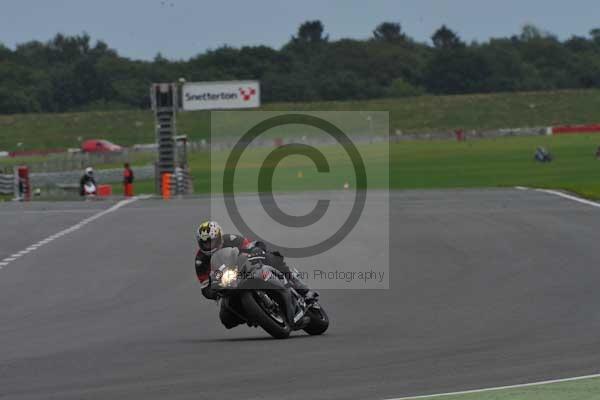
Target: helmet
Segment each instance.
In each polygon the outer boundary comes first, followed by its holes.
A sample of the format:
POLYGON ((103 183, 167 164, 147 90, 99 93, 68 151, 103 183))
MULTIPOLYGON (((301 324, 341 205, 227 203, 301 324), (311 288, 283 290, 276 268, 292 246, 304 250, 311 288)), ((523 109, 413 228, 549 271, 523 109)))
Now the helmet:
POLYGON ((211 255, 222 247, 223 245, 222 229, 218 223, 213 221, 206 221, 201 224, 196 230, 195 234, 201 253, 207 255, 211 255))
POLYGON ((85 170, 85 174, 89 177, 91 177, 93 174, 93 168, 91 167, 87 167, 85 170))

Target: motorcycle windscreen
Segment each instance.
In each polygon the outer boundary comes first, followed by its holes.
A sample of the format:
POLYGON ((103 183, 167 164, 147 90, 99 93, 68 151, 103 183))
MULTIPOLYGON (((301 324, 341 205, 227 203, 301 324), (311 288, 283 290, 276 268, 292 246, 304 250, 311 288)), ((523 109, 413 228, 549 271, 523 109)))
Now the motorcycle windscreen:
POLYGON ((224 265, 227 267, 235 266, 240 267, 245 263, 246 257, 240 254, 239 250, 236 248, 223 248, 214 253, 211 258, 211 271, 216 271, 224 265))

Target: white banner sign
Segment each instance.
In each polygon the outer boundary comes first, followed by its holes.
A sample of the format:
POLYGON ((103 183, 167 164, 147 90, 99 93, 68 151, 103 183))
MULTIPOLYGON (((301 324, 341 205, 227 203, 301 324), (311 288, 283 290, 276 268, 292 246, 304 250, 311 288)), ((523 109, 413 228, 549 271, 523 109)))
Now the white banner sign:
POLYGON ((185 83, 182 88, 182 107, 184 111, 215 109, 230 109, 255 108, 260 106, 260 86, 258 81, 230 81, 226 82, 195 82, 185 83))

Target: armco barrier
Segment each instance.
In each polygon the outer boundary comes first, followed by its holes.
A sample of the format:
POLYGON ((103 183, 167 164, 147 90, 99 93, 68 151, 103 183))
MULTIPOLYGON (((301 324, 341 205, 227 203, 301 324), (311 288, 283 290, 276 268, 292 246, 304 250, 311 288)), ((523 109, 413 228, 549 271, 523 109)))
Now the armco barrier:
POLYGON ((15 186, 15 176, 12 174, 0 174, 0 194, 8 195, 12 195, 14 194, 15 186))
MULTIPOLYGON (((81 169, 76 171, 53 172, 41 173, 30 173, 30 178, 32 187, 43 187, 61 185, 67 185, 78 184, 83 172, 81 169)), ((119 183, 123 181, 123 168, 116 169, 96 170, 95 177, 98 184, 109 183, 119 183)), ((135 179, 137 181, 154 179, 154 168, 151 164, 150 166, 136 167, 133 168, 135 179)))
POLYGON ((31 150, 27 150, 13 151, 8 153, 8 157, 23 157, 42 156, 46 156, 51 154, 55 154, 66 153, 67 149, 59 148, 61 149, 45 149, 31 150))

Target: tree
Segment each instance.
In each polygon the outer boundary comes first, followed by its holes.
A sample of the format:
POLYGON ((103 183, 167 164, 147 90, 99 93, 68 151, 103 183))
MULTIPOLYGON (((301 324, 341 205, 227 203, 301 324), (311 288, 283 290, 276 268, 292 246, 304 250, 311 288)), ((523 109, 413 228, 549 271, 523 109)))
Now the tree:
POLYGON ((600 28, 595 28, 589 31, 590 35, 596 44, 600 45, 600 28))
POLYGON ((405 35, 402 32, 401 25, 398 23, 388 22, 384 22, 379 24, 373 32, 373 38, 380 41, 393 42, 403 40, 405 39, 405 35))
POLYGON ((298 29, 297 36, 293 38, 293 41, 306 44, 311 44, 327 42, 329 37, 323 35, 324 31, 324 26, 320 20, 315 20, 313 21, 307 21, 301 24, 298 29))
POLYGON ((86 55, 90 50, 90 36, 86 33, 80 35, 68 36, 58 33, 52 40, 48 42, 46 46, 49 50, 53 58, 54 59, 61 62, 68 62, 86 55))
POLYGON ((577 36, 573 36, 565 42, 564 45, 566 48, 574 52, 578 52, 593 51, 594 47, 594 42, 583 37, 577 36))
POLYGON ((4 113, 10 114, 17 113, 40 112, 39 107, 35 99, 32 99, 23 89, 0 87, 0 110, 4 113))
POLYGON ((434 34, 431 38, 435 48, 440 49, 453 49, 465 46, 464 45, 456 33, 451 30, 444 25, 441 26, 434 34))
POLYGON ((9 60, 12 56, 12 51, 2 43, 0 41, 0 62, 7 60, 9 60))
POLYGON ((437 53, 435 57, 431 60, 426 70, 425 81, 429 92, 437 94, 457 94, 483 92, 488 92, 492 90, 487 85, 487 80, 491 73, 491 67, 488 61, 483 56, 473 49, 465 48, 461 48, 451 51, 442 51, 437 53))
POLYGON ((525 24, 522 28, 521 34, 520 35, 520 39, 524 41, 528 41, 541 38, 543 37, 542 31, 539 28, 532 24, 525 24))
POLYGON ((551 90, 565 88, 600 88, 600 28, 592 29, 587 37, 573 36, 566 40, 562 40, 532 25, 526 25, 515 35, 482 43, 464 43, 457 34, 444 25, 432 35, 433 46, 417 42, 404 33, 399 23, 383 22, 375 27, 371 38, 364 40, 348 38, 330 41, 320 20, 302 22, 290 41, 279 49, 263 46, 221 47, 201 53, 187 60, 169 60, 158 53, 154 61, 132 60, 121 56, 102 41, 92 43, 88 34, 72 35, 58 34, 48 41, 34 41, 18 44, 14 50, 0 44, 0 113, 19 112, 49 112, 102 109, 109 107, 149 107, 148 88, 151 82, 168 82, 183 77, 191 81, 260 79, 264 101, 308 101, 410 96, 425 93, 445 93, 506 92, 522 90, 551 90))
POLYGON ((419 87, 413 85, 407 82, 400 78, 393 80, 391 86, 387 90, 386 95, 390 97, 397 98, 418 96, 423 94, 423 89, 419 87))

